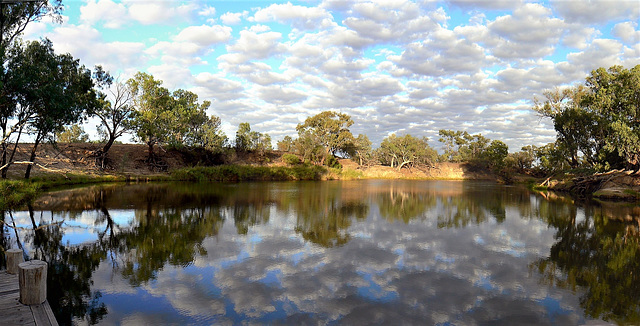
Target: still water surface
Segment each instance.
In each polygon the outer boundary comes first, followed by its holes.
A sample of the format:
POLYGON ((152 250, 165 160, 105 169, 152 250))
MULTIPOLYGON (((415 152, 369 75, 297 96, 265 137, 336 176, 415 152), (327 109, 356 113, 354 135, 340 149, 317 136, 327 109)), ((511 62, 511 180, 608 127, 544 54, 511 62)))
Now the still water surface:
POLYGON ((603 320, 614 323, 640 323, 640 257, 637 222, 613 221, 609 217, 622 219, 640 216, 640 207, 626 204, 606 205, 586 202, 577 204, 571 200, 531 192, 525 189, 478 182, 368 180, 364 181, 219 184, 176 183, 131 185, 105 185, 47 193, 28 209, 5 215, 5 223, 18 228, 3 227, 2 239, 4 248, 23 246, 28 256, 49 261, 49 300, 61 324, 264 324, 314 324, 525 325, 577 325, 603 320))

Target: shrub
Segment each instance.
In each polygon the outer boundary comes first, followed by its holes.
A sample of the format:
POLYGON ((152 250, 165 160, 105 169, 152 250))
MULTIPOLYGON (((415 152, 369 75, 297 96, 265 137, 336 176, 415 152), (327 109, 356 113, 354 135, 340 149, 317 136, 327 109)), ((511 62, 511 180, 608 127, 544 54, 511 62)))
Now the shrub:
POLYGON ((290 165, 297 165, 301 163, 301 161, 296 155, 287 153, 287 154, 282 155, 282 161, 287 164, 290 165))

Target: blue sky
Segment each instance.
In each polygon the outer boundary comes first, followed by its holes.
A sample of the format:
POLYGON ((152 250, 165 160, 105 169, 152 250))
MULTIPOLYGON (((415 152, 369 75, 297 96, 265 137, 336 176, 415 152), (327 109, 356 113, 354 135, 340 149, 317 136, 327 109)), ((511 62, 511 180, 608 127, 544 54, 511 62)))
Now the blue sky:
MULTIPOLYGON (((239 123, 249 122, 254 130, 269 133, 275 141, 287 135, 295 136, 295 126, 306 118, 326 110, 339 111, 351 115, 355 123, 351 129, 354 134, 365 133, 376 144, 392 133, 429 137, 432 146, 438 146, 438 129, 464 130, 505 141, 513 152, 528 144, 542 145, 555 139, 552 125, 530 110, 534 98, 540 98, 544 90, 582 82, 591 70, 620 64, 628 68, 640 64, 640 2, 620 0, 565 1, 469 0, 290 1, 243 1, 89 0, 84 1, 65 1, 64 23, 56 24, 45 21, 31 24, 25 32, 25 39, 50 38, 58 52, 70 53, 88 67, 99 64, 123 81, 139 71, 151 73, 170 89, 182 88, 198 93, 200 100, 212 101, 210 113, 222 118, 224 131, 232 138, 239 123)), ((94 134, 94 122, 89 120, 84 129, 94 134)))

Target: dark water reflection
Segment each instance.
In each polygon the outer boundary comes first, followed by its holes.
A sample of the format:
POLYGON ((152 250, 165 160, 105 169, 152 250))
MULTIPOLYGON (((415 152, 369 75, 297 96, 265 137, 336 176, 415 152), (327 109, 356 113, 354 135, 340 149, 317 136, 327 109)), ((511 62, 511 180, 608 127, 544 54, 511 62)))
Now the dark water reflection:
POLYGON ((27 210, 5 215, 5 223, 18 226, 18 232, 4 226, 1 245, 6 248, 23 246, 30 257, 49 261, 49 300, 61 324, 235 324, 248 322, 278 324, 415 324, 566 325, 590 323, 592 319, 631 324, 640 322, 640 247, 638 243, 639 206, 584 203, 532 193, 523 188, 499 186, 488 183, 404 181, 357 181, 347 182, 258 183, 240 184, 159 184, 99 186, 48 193, 27 210))

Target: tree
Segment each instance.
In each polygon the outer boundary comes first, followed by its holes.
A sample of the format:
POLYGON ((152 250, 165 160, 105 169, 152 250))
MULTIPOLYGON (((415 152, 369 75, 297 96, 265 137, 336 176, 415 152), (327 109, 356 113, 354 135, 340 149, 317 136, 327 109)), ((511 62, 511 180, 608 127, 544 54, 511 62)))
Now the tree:
MULTIPOLYGON (((630 69, 626 69, 621 66, 614 66, 607 69, 602 68, 592 71, 585 84, 589 91, 581 100, 580 104, 583 109, 597 117, 597 121, 606 126, 606 131, 596 136, 603 138, 604 142, 603 149, 616 154, 621 158, 625 167, 632 169, 640 168, 640 64, 630 69)), ((607 163, 613 163, 609 159, 607 163)))
POLYGON ((133 129, 134 115, 134 108, 130 89, 126 84, 119 82, 113 83, 113 78, 99 66, 96 66, 93 77, 99 89, 108 89, 109 95, 99 92, 100 104, 90 115, 95 116, 101 121, 98 127, 98 133, 101 134, 105 143, 102 148, 93 154, 96 158, 97 163, 102 169, 106 168, 108 160, 108 152, 115 141, 125 133, 133 129))
POLYGON ((509 155, 513 158, 513 160, 516 168, 521 172, 525 172, 530 171, 533 167, 533 165, 536 160, 536 155, 537 147, 534 145, 528 145, 521 148, 521 151, 509 155))
POLYGON ((62 0, 41 0, 39 1, 26 1, 14 3, 1 3, 0 8, 2 11, 2 19, 0 22, 0 46, 2 50, 1 54, 4 62, 4 50, 8 48, 25 29, 29 23, 41 20, 44 16, 49 16, 56 22, 62 23, 62 18, 60 15, 63 9, 62 0))
MULTIPOLYGON (((307 118, 303 124, 299 124, 296 128, 300 138, 307 137, 312 140, 313 146, 318 145, 323 146, 325 154, 320 160, 320 164, 324 164, 325 159, 329 155, 335 156, 339 152, 345 153, 349 146, 354 140, 352 133, 347 129, 354 124, 350 116, 342 113, 338 113, 331 111, 324 111, 312 117, 307 118)), ((303 143, 309 143, 307 140, 303 143)))
POLYGON ((251 150, 252 137, 250 124, 247 122, 243 122, 245 123, 240 123, 237 132, 236 131, 235 146, 236 150, 240 152, 245 152, 251 150))
POLYGON ((365 134, 359 134, 354 140, 352 144, 348 150, 348 154, 352 159, 357 158, 359 165, 368 165, 372 161, 374 156, 375 156, 371 146, 371 142, 365 134))
POLYGON ((452 162, 458 162, 479 160, 483 152, 486 148, 490 140, 480 134, 472 135, 465 131, 439 130, 439 141, 443 143, 445 147, 444 154, 445 159, 452 162))
POLYGON ((443 143, 445 147, 444 150, 444 156, 447 161, 456 162, 462 161, 462 158, 459 153, 459 148, 467 142, 465 138, 470 136, 467 132, 448 130, 439 130, 439 141, 443 143))
POLYGON ((171 129, 175 122, 172 110, 172 96, 168 89, 162 87, 162 81, 156 79, 152 76, 146 73, 138 72, 135 76, 127 81, 127 84, 131 93, 134 109, 135 107, 133 127, 136 133, 136 139, 148 145, 148 163, 155 165, 157 160, 154 151, 154 146, 158 144, 163 144, 170 139, 171 129))
POLYGON ((266 151, 272 150, 271 138, 268 134, 264 134, 256 131, 252 131, 249 123, 245 122, 240 124, 237 132, 236 133, 236 150, 240 152, 257 151, 260 155, 264 155, 266 151))
POLYGON ((380 159, 382 164, 387 164, 393 167, 397 167, 399 170, 406 166, 426 165, 430 165, 436 162, 437 158, 437 152, 429 146, 427 137, 419 138, 408 135, 397 137, 394 133, 383 140, 378 150, 380 159))
POLYGON ((499 140, 493 140, 491 143, 483 153, 483 157, 486 161, 489 168, 493 171, 498 172, 502 171, 505 166, 505 160, 508 155, 508 146, 503 142, 499 140))
MULTIPOLYGON (((24 46, 19 44, 11 48, 10 60, 6 64, 6 69, 11 76, 9 85, 13 88, 11 100, 16 104, 16 109, 12 115, 17 123, 9 131, 5 128, 5 137, 13 131, 22 132, 23 128, 34 135, 34 145, 31 152, 30 163, 34 162, 38 145, 47 138, 52 137, 54 133, 62 130, 64 125, 74 124, 79 121, 84 113, 90 112, 98 105, 98 101, 90 71, 83 66, 69 54, 58 55, 54 52, 52 42, 44 38, 41 42, 35 41, 29 42, 24 46)), ((28 165, 24 178, 29 178, 32 165, 28 165)), ((2 138, 4 143, 8 138, 2 138)))
POLYGON ((56 133, 56 137, 55 138, 57 142, 64 143, 83 143, 88 141, 89 137, 81 126, 75 124, 68 127, 64 127, 64 130, 56 133))
POLYGON ((620 66, 614 66, 608 69, 600 68, 591 72, 584 85, 580 85, 562 90, 549 91, 545 93, 546 101, 535 100, 534 110, 543 116, 552 119, 557 134, 558 146, 567 152, 570 166, 576 168, 583 164, 598 170, 624 167, 632 169, 640 168, 640 108, 640 64, 628 70, 620 66))
POLYGON ((228 142, 227 136, 222 132, 221 127, 221 121, 219 117, 212 115, 204 124, 202 127, 202 135, 203 135, 201 144, 196 143, 196 146, 201 146, 210 151, 214 153, 221 153, 228 142))
POLYGON ((198 96, 194 93, 186 90, 178 89, 172 93, 173 100, 171 112, 172 116, 173 126, 170 131, 172 136, 168 139, 170 144, 176 146, 197 146, 203 142, 204 132, 203 128, 209 119, 206 112, 210 105, 210 101, 204 101, 202 104, 198 103, 198 96))
POLYGON ((277 143, 277 146, 278 150, 285 152, 291 152, 294 148, 294 141, 292 137, 290 136, 285 136, 282 140, 277 143))

